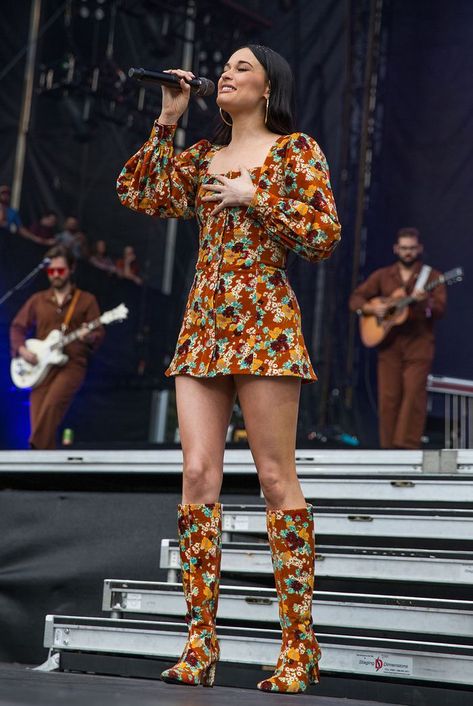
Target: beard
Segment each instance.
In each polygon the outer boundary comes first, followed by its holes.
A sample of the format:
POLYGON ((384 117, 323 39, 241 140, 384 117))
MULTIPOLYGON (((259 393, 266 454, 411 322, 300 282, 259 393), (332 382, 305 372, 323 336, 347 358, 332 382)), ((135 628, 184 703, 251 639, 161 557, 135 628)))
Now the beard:
POLYGON ((51 287, 56 290, 60 291, 64 289, 69 283, 70 282, 70 278, 68 277, 64 278, 60 277, 53 277, 50 281, 51 287))
POLYGON ((408 260, 399 255, 397 257, 398 262, 404 266, 405 267, 410 269, 411 268, 419 261, 420 257, 418 256, 415 257, 410 260, 408 260))

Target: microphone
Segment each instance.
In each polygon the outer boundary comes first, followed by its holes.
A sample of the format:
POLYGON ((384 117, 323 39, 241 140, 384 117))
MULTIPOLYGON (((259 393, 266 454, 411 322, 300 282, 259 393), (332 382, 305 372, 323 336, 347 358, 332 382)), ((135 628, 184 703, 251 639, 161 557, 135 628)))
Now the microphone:
POLYGON ((51 262, 51 258, 47 257, 45 257, 40 263, 40 268, 43 269, 47 267, 51 262))
MULTIPOLYGON (((143 68, 130 68, 128 72, 129 77, 139 81, 152 83, 156 83, 173 88, 180 88, 180 78, 176 75, 163 72, 150 71, 143 68)), ((215 84, 209 79, 202 77, 189 80, 185 79, 190 86, 193 94, 203 97, 209 96, 213 94, 215 90, 215 84)))

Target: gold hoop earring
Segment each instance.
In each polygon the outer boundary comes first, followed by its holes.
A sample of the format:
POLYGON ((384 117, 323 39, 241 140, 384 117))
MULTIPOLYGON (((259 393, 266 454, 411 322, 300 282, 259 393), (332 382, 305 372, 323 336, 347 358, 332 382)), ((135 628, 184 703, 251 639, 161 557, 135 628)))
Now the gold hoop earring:
POLYGON ((220 115, 223 122, 227 125, 231 127, 232 127, 233 122, 228 122, 225 118, 223 114, 223 112, 221 108, 219 108, 220 115))
POLYGON ((265 125, 267 125, 268 116, 269 108, 269 95, 266 99, 266 103, 265 118, 265 125))

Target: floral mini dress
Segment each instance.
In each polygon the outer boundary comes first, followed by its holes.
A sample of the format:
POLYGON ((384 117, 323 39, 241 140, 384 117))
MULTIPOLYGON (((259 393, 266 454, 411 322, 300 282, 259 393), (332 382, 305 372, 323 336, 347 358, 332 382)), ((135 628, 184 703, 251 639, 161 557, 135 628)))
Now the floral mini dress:
MULTIPOLYGON (((317 143, 308 135, 297 133, 278 137, 270 149, 262 166, 249 170, 256 190, 249 207, 226 208, 211 217, 215 203, 201 201, 207 193, 202 184, 218 182, 208 168, 212 157, 220 147, 204 139, 176 156, 173 146, 175 126, 164 126, 156 122, 149 139, 125 165, 118 179, 117 191, 123 205, 156 217, 196 218, 199 226, 199 250, 194 280, 189 295, 175 352, 166 375, 182 374, 203 378, 221 375, 296 376, 308 382, 316 378, 302 334, 300 308, 285 271, 288 249, 313 262, 329 257, 340 238, 340 227, 330 183, 327 162, 317 143)), ((227 172, 226 177, 238 176, 238 172, 227 172)))

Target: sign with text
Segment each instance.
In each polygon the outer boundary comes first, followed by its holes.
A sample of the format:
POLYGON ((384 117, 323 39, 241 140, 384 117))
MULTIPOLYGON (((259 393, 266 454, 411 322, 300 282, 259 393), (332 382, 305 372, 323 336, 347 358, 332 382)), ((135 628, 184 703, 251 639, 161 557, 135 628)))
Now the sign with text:
POLYGON ((396 654, 368 652, 354 654, 354 667, 355 671, 373 674, 386 675, 411 676, 413 673, 413 658, 396 654))

